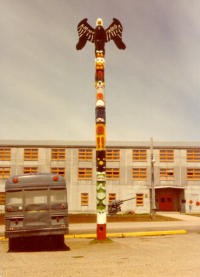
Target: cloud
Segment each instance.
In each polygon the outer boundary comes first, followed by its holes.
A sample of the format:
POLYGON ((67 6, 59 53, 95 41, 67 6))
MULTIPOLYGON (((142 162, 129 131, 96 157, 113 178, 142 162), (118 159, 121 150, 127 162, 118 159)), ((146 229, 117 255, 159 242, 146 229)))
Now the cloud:
POLYGON ((95 120, 94 53, 94 47, 89 41, 82 51, 76 51, 75 47, 78 37, 76 27, 81 18, 87 17, 90 24, 94 27, 97 17, 102 16, 106 27, 111 23, 113 17, 118 17, 124 26, 123 39, 127 46, 126 51, 119 51, 111 41, 106 47, 105 82, 105 91, 107 114, 107 139, 112 140, 143 140, 153 136, 158 139, 169 140, 198 140, 200 136, 198 129, 200 98, 199 64, 200 56, 199 34, 200 24, 198 11, 200 7, 199 1, 192 1, 189 6, 186 0, 177 0, 172 3, 161 1, 137 1, 127 0, 126 2, 102 0, 99 8, 99 1, 63 1, 49 0, 47 6, 42 0, 30 1, 24 0, 20 1, 3 0, 1 4, 0 17, 1 35, 2 39, 0 46, 1 59, 0 90, 1 99, 0 106, 2 116, 0 118, 1 129, 0 138, 4 138, 55 139, 68 139, 73 140, 94 139, 95 120))

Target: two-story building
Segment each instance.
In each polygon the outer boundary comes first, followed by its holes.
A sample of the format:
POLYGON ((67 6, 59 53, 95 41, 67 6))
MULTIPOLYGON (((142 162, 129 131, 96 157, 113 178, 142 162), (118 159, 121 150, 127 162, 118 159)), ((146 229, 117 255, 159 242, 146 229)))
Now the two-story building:
MULTIPOLYGON (((152 159, 150 146, 150 142, 107 142, 106 155, 106 179, 107 203, 117 199, 122 200, 133 197, 135 198, 122 204, 122 211, 133 211, 137 213, 150 213, 152 174, 153 174, 157 210, 167 211, 200 212, 200 142, 154 142, 153 149, 153 168, 151 161, 152 159)), ((0 204, 2 209, 5 197, 5 182, 10 176, 29 173, 52 173, 59 174, 65 177, 68 188, 68 200, 70 213, 94 213, 96 210, 96 159, 95 142, 83 141, 30 141, 0 140, 0 204)))

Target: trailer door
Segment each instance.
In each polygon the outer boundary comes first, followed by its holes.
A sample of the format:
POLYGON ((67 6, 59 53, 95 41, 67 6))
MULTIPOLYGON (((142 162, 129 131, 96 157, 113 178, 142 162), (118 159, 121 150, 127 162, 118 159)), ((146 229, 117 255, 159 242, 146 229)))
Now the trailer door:
POLYGON ((31 229, 31 228, 35 229, 37 228, 46 227, 50 225, 50 221, 48 199, 48 190, 28 190, 26 191, 25 192, 25 206, 24 219, 24 223, 26 227, 31 229))

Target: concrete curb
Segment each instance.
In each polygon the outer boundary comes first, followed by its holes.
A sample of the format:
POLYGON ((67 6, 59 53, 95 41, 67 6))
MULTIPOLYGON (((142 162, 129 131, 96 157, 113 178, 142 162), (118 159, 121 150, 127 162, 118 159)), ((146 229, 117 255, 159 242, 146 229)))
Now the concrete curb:
MULTIPOLYGON (((165 231, 156 231, 140 232, 122 233, 107 233, 107 237, 120 238, 130 237, 147 236, 153 236, 170 235, 181 234, 185 234, 188 232, 185 230, 167 230, 165 231)), ((75 234, 71 235, 66 235, 63 237, 68 238, 96 238, 96 234, 75 234)), ((2 236, 0 236, 0 241, 8 240, 8 239, 2 236)))
MULTIPOLYGON (((169 235, 181 234, 185 234, 188 232, 185 230, 169 230, 165 231, 158 231, 140 232, 122 233, 107 233, 107 237, 112 237, 121 238, 128 237, 145 236, 152 236, 169 235)), ((96 238, 96 234, 75 234, 73 235, 65 235, 65 238, 96 238)))

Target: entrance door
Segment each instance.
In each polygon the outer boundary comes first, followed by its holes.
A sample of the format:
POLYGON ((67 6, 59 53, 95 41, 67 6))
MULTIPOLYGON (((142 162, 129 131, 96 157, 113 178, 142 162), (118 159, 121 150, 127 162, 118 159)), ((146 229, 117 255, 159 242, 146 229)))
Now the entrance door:
POLYGON ((159 196, 159 210, 164 211, 173 211, 174 207, 173 203, 174 199, 173 194, 162 194, 160 195, 159 196))

